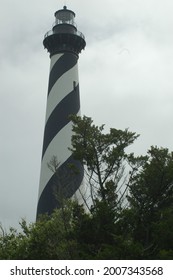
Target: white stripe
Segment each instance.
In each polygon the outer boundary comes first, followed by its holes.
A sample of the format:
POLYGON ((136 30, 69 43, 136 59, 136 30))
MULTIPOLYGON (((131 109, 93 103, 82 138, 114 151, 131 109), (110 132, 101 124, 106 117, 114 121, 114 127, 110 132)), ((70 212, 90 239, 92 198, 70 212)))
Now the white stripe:
POLYGON ((56 156, 60 166, 70 157, 71 153, 68 149, 68 147, 71 147, 72 122, 70 122, 55 136, 49 145, 46 151, 42 160, 41 169, 40 185, 39 192, 39 198, 44 188, 47 184, 53 174, 49 169, 47 165, 51 160, 53 156, 56 156))
POLYGON ((69 93, 73 90, 73 83, 75 80, 76 84, 77 87, 78 83, 78 66, 76 63, 76 65, 59 78, 52 88, 49 94, 47 101, 46 118, 46 123, 48 119, 52 112, 60 101, 69 93))
MULTIPOLYGON (((42 192, 53 174, 47 165, 49 163, 53 156, 56 156, 60 166, 71 156, 71 152, 68 148, 72 147, 71 146, 72 128, 72 122, 69 122, 53 139, 49 145, 46 151, 42 160, 41 167, 40 181, 39 188, 39 193, 38 198, 40 198, 42 192)), ((77 115, 80 115, 80 111, 79 111, 77 115)))
POLYGON ((51 57, 50 66, 50 71, 51 71, 54 65, 59 59, 63 54, 64 56, 64 53, 60 53, 62 54, 56 54, 51 57))

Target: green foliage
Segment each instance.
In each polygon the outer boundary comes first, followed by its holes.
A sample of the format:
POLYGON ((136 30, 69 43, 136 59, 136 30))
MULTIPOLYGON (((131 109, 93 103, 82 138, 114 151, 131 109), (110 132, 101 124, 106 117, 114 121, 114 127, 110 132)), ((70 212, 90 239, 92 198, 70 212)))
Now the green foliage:
MULTIPOLYGON (((21 233, 11 228, 7 234, 1 227, 0 244, 0 259, 98 259, 173 259, 173 153, 170 153, 167 149, 155 147, 151 147, 146 156, 135 157, 133 153, 127 153, 127 149, 136 139, 139 136, 127 130, 122 131, 111 128, 109 133, 104 133, 104 126, 99 127, 94 125, 91 119, 86 117, 82 118, 72 116, 74 135, 72 139, 73 148, 71 149, 75 157, 83 163, 85 167, 85 173, 87 180, 87 185, 90 191, 90 199, 91 203, 85 207, 73 201, 62 201, 61 208, 55 210, 51 216, 44 215, 35 223, 27 225, 25 220, 21 220, 21 233)), ((58 164, 55 157, 48 166, 53 172, 57 171, 58 164)))
POLYGON ((104 133, 104 125, 99 127, 94 125, 92 119, 85 116, 82 118, 78 116, 71 116, 73 123, 73 130, 74 134, 72 137, 72 144, 73 148, 71 150, 76 158, 84 164, 85 168, 86 176, 91 192, 91 197, 93 204, 95 198, 99 195, 101 199, 106 200, 106 193, 109 185, 109 192, 112 186, 112 190, 113 198, 115 195, 124 178, 125 181, 127 173, 125 177, 125 166, 129 165, 133 171, 135 165, 142 159, 140 158, 135 158, 133 154, 126 154, 126 148, 130 145, 137 139, 138 135, 135 133, 129 132, 127 129, 123 131, 112 128, 110 129, 109 133, 104 133))
POLYGON ((27 226, 24 220, 20 223, 22 232, 18 233, 15 229, 10 229, 10 233, 3 233, 0 237, 0 259, 19 259, 23 260, 28 259, 73 259, 77 258, 76 251, 76 241, 71 238, 71 226, 72 208, 73 203, 67 201, 63 209, 56 210, 51 216, 43 215, 37 222, 27 226))
POLYGON ((165 249, 166 244, 163 245, 165 237, 168 243, 167 246, 167 250, 173 247, 172 239, 173 235, 173 230, 172 223, 170 222, 173 217, 173 169, 173 153, 169 153, 168 149, 165 149, 156 147, 152 147, 148 152, 148 158, 140 171, 134 175, 129 186, 130 195, 129 195, 128 199, 130 203, 130 208, 133 213, 133 228, 134 238, 140 242, 144 247, 144 254, 146 258, 152 258, 159 250, 161 248, 165 249))

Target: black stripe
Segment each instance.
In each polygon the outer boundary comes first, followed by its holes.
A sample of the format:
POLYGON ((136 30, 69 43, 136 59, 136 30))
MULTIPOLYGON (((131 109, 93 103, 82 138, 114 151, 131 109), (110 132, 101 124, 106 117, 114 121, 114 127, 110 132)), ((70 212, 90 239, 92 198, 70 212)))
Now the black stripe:
POLYGON ((49 77, 48 94, 48 96, 53 86, 56 82, 62 75, 73 67, 74 67, 77 62, 77 58, 74 54, 70 53, 65 53, 64 55, 60 57, 54 65, 52 69, 51 70, 49 77))
POLYGON ((79 89, 79 85, 77 85, 77 87, 62 100, 56 107, 50 116, 46 124, 44 134, 44 138, 42 156, 43 157, 46 150, 49 144, 56 135, 64 126, 68 124, 69 120, 69 115, 73 114, 77 114, 80 108, 79 89))
POLYGON ((37 213, 37 217, 38 219, 38 215, 46 213, 51 214, 55 208, 60 208, 62 204, 62 199, 67 198, 71 198, 75 193, 80 186, 82 182, 84 174, 84 170, 83 166, 79 161, 75 160, 74 161, 73 154, 66 162, 61 165, 56 174, 53 175, 45 187, 40 197, 38 202, 37 213), (69 166, 70 165, 75 166, 75 170, 69 166))

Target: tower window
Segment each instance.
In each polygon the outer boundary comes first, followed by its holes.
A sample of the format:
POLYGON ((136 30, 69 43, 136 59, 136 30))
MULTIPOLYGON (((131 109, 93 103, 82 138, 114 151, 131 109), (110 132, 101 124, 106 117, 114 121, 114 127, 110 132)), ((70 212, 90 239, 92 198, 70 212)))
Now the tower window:
POLYGON ((73 81, 73 88, 75 91, 76 87, 76 81, 73 81))

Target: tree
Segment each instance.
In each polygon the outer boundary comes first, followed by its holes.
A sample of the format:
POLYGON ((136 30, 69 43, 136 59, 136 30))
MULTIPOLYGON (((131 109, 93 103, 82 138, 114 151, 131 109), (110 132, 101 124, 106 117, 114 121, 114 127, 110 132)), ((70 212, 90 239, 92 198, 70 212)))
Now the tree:
POLYGON ((109 259, 112 254, 112 258, 119 258, 121 250, 121 257, 122 255, 122 248, 126 246, 127 248, 128 240, 125 244, 121 237, 122 232, 119 233, 119 226, 118 222, 120 219, 121 213, 125 203, 126 193, 130 179, 139 167, 143 163, 144 157, 135 157, 133 153, 128 154, 127 149, 139 136, 135 133, 129 132, 127 129, 123 131, 111 128, 109 133, 104 133, 104 125, 99 127, 94 125, 92 119, 85 116, 82 118, 78 116, 72 116, 74 134, 72 137, 72 151, 76 159, 80 160, 85 165, 85 177, 90 189, 90 195, 92 202, 90 209, 90 216, 83 213, 76 216, 77 217, 75 225, 76 226, 75 230, 77 234, 77 240, 80 240, 80 246, 83 246, 82 255, 87 258, 100 258, 109 253, 109 259), (110 252, 110 248, 112 248, 111 253, 110 252))
POLYGON ((148 157, 142 169, 132 177, 129 187, 130 194, 128 198, 130 205, 130 211, 133 212, 133 238, 141 243, 144 247, 144 255, 146 258, 150 258, 159 254, 159 250, 173 248, 173 243, 168 241, 168 240, 173 238, 173 227, 169 220, 173 219, 173 153, 168 151, 168 149, 152 147, 148 152, 148 157), (164 233, 166 230, 167 235, 160 233, 164 233), (165 237, 167 241, 165 242, 165 237))
MULTIPOLYGON (((128 129, 123 131, 111 128, 109 133, 104 133, 104 124, 99 127, 94 125, 92 119, 85 116, 82 118, 78 116, 71 116, 73 123, 73 129, 72 144, 73 148, 71 150, 73 153, 75 158, 79 160, 84 164, 85 168, 86 180, 89 184, 92 203, 94 203, 96 197, 100 197, 105 202, 108 198, 108 193, 111 192, 112 200, 115 204, 117 193, 120 193, 121 186, 126 184, 130 171, 125 176, 125 171, 127 173, 127 169, 125 170, 125 166, 128 165, 130 169, 134 169, 134 165, 139 162, 139 158, 135 158, 133 154, 127 154, 126 150, 138 137, 137 133, 129 132, 128 129)), ((109 194, 109 198, 111 197, 109 194)))
POLYGON ((38 221, 27 226, 25 219, 20 222, 21 227, 21 231, 19 232, 12 228, 10 230, 8 233, 4 232, 0 237, 0 259, 12 259, 16 260, 20 259, 22 260, 31 259, 29 260, 38 259, 77 259, 78 257, 76 249, 76 244, 75 240, 71 237, 72 227, 71 229, 72 210, 74 202, 67 201, 64 204, 63 214, 61 209, 56 209, 51 216, 46 215, 42 215, 38 221), (64 220, 64 215, 66 220, 66 227, 68 225, 68 233, 66 230, 64 220))
MULTIPOLYGON (((85 178, 90 190, 90 204, 87 204, 87 209, 75 201, 65 200, 61 197, 61 208, 55 210, 51 216, 44 215, 35 223, 28 225, 22 219, 20 234, 13 228, 7 234, 1 227, 0 244, 0 259, 173 259, 173 153, 164 148, 151 147, 146 156, 135 157, 133 153, 128 153, 128 148, 139 136, 127 130, 110 129, 109 133, 104 133, 104 126, 95 126, 90 118, 85 117, 81 118, 72 116, 74 134, 72 138, 72 151, 75 157, 83 163, 85 168, 85 178)), ((56 175, 58 164, 56 157, 47 165, 56 175)))

